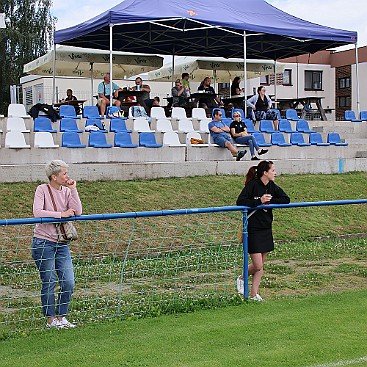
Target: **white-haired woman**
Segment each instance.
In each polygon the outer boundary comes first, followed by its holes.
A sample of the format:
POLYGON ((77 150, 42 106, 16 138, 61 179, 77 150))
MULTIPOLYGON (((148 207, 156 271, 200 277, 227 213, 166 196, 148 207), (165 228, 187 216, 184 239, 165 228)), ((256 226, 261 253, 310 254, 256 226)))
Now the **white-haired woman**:
MULTIPOLYGON (((48 319, 46 327, 53 328, 76 327, 66 319, 68 308, 74 287, 74 272, 69 247, 67 241, 59 241, 57 228, 54 224, 50 223, 48 224, 36 224, 34 231, 34 236, 32 242, 32 256, 40 273, 40 277, 42 282, 41 299, 43 313, 48 319), (58 277, 59 284, 60 288, 56 305, 54 291, 58 277)), ((70 179, 68 172, 68 165, 61 160, 53 160, 47 164, 45 168, 49 183, 39 185, 36 190, 34 198, 33 209, 33 213, 35 217, 66 218, 75 215, 81 215, 82 211, 82 205, 76 187, 76 181, 70 179), (57 205, 55 210, 53 202, 57 205)))

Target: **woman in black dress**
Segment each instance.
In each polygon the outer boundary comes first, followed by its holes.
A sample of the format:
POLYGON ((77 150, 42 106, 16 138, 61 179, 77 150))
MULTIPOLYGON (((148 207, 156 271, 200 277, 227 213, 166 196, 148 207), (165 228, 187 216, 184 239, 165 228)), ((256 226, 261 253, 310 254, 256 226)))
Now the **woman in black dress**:
MULTIPOLYGON (((258 294, 259 286, 263 272, 263 266, 268 252, 273 251, 274 247, 272 228, 273 215, 271 209, 257 209, 248 219, 248 251, 250 255, 252 263, 248 266, 248 274, 252 276, 252 285, 250 294, 250 298, 255 301, 263 301, 262 297, 258 294)), ((276 204, 286 204, 290 202, 288 195, 278 186, 274 182, 276 175, 275 166, 272 161, 261 161, 258 165, 250 168, 246 175, 245 186, 242 191, 237 200, 237 205, 242 206, 255 207, 259 205, 276 204)), ((242 275, 237 278, 237 284, 238 292, 243 294, 244 283, 242 275)))

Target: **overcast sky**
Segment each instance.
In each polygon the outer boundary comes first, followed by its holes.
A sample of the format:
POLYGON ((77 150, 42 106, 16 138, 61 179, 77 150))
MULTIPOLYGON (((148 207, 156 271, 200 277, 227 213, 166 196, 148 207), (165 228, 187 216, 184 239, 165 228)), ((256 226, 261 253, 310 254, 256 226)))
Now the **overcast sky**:
MULTIPOLYGON (((358 46, 363 46, 367 45, 367 11, 366 0, 273 0, 267 0, 268 3, 286 12, 303 19, 323 25, 346 30, 358 31, 358 46)), ((58 18, 56 26, 57 30, 76 25, 93 17, 105 11, 121 2, 121 0, 110 0, 108 3, 100 0, 78 0, 75 8, 75 0, 53 0, 52 14, 58 18)))

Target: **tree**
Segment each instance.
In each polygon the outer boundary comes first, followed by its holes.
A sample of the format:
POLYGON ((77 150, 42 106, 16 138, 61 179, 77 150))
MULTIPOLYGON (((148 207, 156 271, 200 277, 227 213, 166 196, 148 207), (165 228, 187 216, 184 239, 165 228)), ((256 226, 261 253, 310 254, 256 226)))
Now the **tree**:
POLYGON ((51 46, 53 41, 53 34, 55 27, 56 18, 51 15, 50 11, 52 4, 52 0, 1 0, 0 5, 0 13, 5 13, 6 29, 0 29, 0 114, 5 114, 10 100, 10 94, 9 87, 13 84, 19 84, 19 80, 23 75, 23 65, 46 53, 51 46))

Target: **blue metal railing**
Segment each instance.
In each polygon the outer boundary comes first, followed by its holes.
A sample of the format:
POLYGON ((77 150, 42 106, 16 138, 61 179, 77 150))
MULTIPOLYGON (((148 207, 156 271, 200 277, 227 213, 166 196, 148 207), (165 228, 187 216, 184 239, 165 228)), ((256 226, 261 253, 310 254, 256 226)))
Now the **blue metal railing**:
POLYGON ((75 221, 108 220, 129 218, 156 217, 178 215, 184 215, 201 214, 219 212, 227 212, 242 211, 243 236, 243 265, 244 287, 244 297, 248 299, 248 234, 247 230, 248 216, 254 209, 276 209, 285 208, 308 207, 361 204, 367 204, 367 199, 359 199, 357 200, 323 201, 317 202, 299 202, 287 204, 281 204, 261 205, 254 208, 243 206, 226 206, 220 207, 198 208, 167 210, 154 211, 132 212, 123 213, 103 214, 85 215, 59 219, 53 218, 30 218, 8 219, 0 220, 0 226, 6 226, 43 223, 56 223, 68 221, 75 221))

